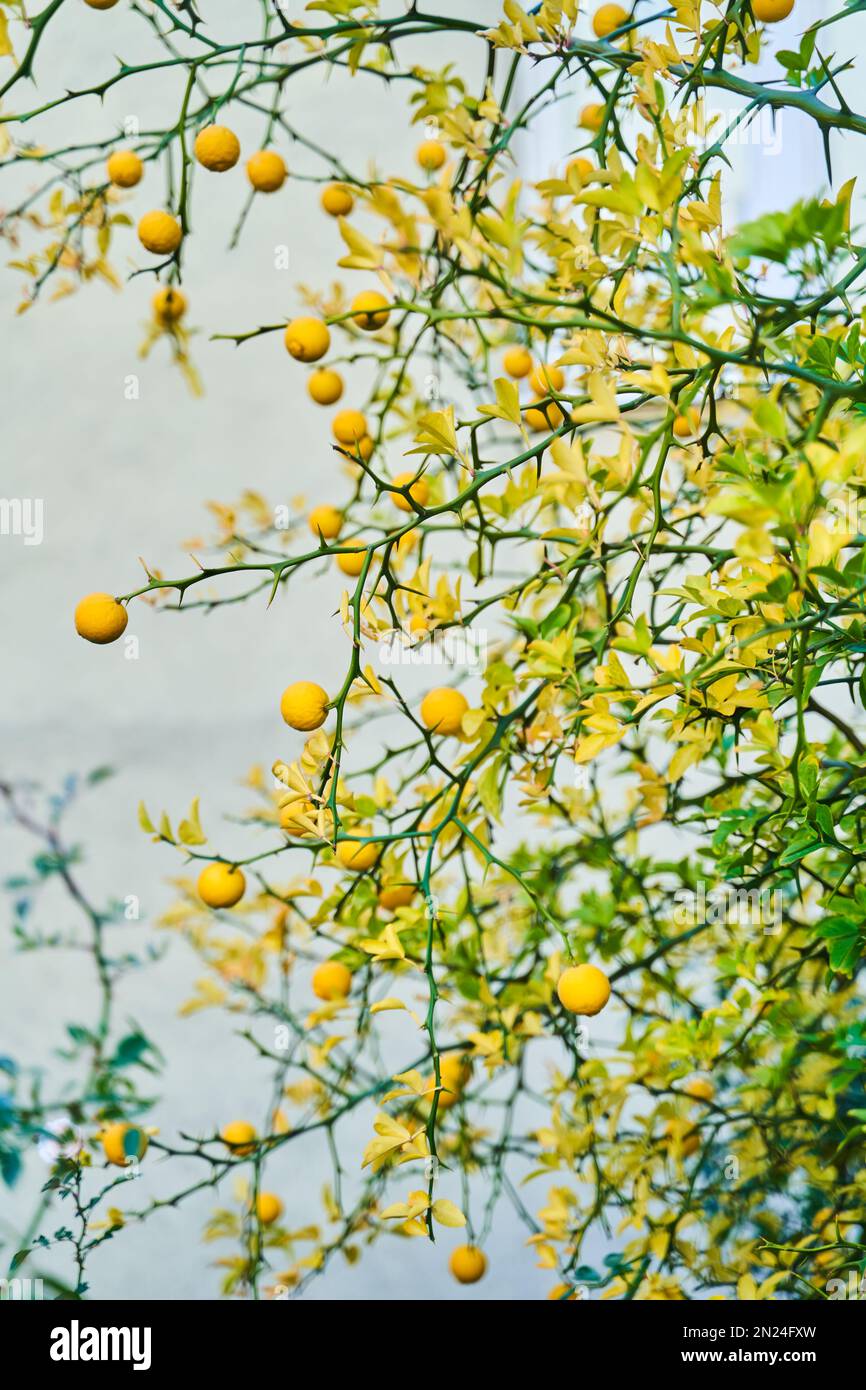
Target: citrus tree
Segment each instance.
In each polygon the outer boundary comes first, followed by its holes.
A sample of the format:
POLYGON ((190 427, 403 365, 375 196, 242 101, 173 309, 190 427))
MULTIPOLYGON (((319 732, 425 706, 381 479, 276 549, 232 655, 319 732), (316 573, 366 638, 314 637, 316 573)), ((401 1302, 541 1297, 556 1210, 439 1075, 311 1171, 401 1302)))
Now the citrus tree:
MULTIPOLYGON (((186 1012, 209 1006, 246 1017, 252 1109, 212 1135, 167 1135, 137 1095, 88 1106, 100 1142, 61 1162, 60 1190, 92 1181, 86 1166, 147 1162, 146 1149, 199 1162, 202 1178, 171 1201, 242 1172, 240 1199, 217 1209, 205 1235, 234 1243, 223 1260, 227 1292, 285 1294, 375 1241, 417 1236, 466 1285, 486 1274, 485 1242, 502 1207, 515 1212, 556 1299, 827 1298, 866 1270, 862 968, 866 931, 861 710, 866 692, 866 576, 859 503, 866 481, 861 287, 866 261, 851 215, 853 184, 734 229, 723 224, 730 146, 765 117, 798 113, 820 129, 830 174, 836 134, 864 135, 866 120, 851 107, 849 6, 800 34, 793 0, 600 8, 586 17, 568 0, 471 19, 399 4, 319 0, 293 19, 276 3, 250 4, 246 41, 223 41, 204 0, 133 2, 151 53, 31 105, 32 87, 61 5, 110 30, 117 0, 53 0, 35 16, 4 0, 10 73, 0 88, 5 167, 31 162, 38 186, 2 219, 27 283, 22 309, 94 278, 120 279, 110 258, 121 245, 156 282, 148 349, 166 343, 196 389, 187 333, 196 287, 195 192, 204 179, 234 180, 241 208, 236 240, 260 198, 319 198, 344 244, 335 284, 300 288, 290 321, 217 326, 215 340, 271 339, 273 376, 322 407, 320 494, 308 515, 283 515, 253 485, 219 507, 214 547, 185 574, 110 575, 75 610, 77 632, 91 643, 122 641, 131 604, 209 612, 243 601, 267 641, 277 631, 300 654, 305 577, 335 568, 345 580, 333 631, 345 650, 344 677, 330 690, 294 655, 285 690, 262 690, 289 728, 249 777, 261 847, 244 854, 207 814, 139 809, 143 831, 177 851, 180 896, 163 920, 200 954, 208 970, 186 1012), (314 107, 303 130, 285 115, 294 80, 314 69, 333 84, 393 83, 419 131, 415 168, 389 175, 350 168, 318 139, 314 107), (177 76, 179 100, 160 128, 46 149, 38 139, 42 114, 166 72, 177 76), (322 1204, 293 1229, 267 1175, 273 1155, 324 1139, 331 1159, 322 1204), (557 102, 570 130, 571 155, 537 182, 520 179, 514 147, 557 102), (408 56, 445 37, 458 58, 437 69, 408 56), (367 1149, 346 1152, 344 1119, 369 1116, 367 1149), (235 127, 257 121, 260 148, 242 148, 235 127)), ((147 1220, 163 1201, 122 1215, 147 1220)))

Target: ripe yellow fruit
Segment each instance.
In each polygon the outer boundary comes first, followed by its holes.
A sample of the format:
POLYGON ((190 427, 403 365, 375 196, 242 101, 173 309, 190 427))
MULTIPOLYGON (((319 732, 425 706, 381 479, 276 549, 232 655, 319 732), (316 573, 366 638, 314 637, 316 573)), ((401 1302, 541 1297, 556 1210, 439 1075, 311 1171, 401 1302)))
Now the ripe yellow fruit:
POLYGON ((447 687, 433 689, 425 696, 420 708, 420 713, 422 721, 428 729, 442 736, 452 736, 460 733, 462 726, 462 720, 469 707, 467 699, 460 691, 447 687))
POLYGON ((154 296, 152 302, 153 309, 156 319, 162 324, 171 324, 179 321, 186 312, 188 306, 186 296, 178 288, 167 286, 159 289, 154 296))
POLYGON ((372 439, 369 435, 365 435, 358 441, 356 451, 365 462, 370 459, 374 451, 374 444, 372 439))
POLYGON ((197 135, 194 144, 194 154, 199 163, 212 172, 224 172, 234 167, 240 156, 240 144, 236 135, 230 128, 221 125, 213 124, 205 127, 197 135))
POLYGON ((694 1077, 689 1080, 684 1088, 687 1095, 694 1099, 706 1101, 712 1100, 715 1093, 715 1089, 712 1082, 705 1078, 701 1077, 694 1077))
POLYGON ((562 1006, 570 1012, 583 1015, 592 1016, 598 1014, 606 1005, 610 997, 611 989, 608 977, 598 968, 589 964, 583 964, 567 968, 560 977, 557 984, 557 993, 562 1006))
POLYGON ((794 8, 794 0, 752 0, 752 11, 756 20, 765 23, 773 23, 781 21, 789 15, 794 8))
POLYGON ((116 1166, 126 1167, 133 1161, 142 1159, 148 1147, 148 1136, 139 1127, 126 1122, 120 1122, 108 1126, 100 1135, 103 1150, 107 1161, 116 1166), (127 1136, 131 1136, 131 1142, 127 1142, 127 1136))
POLYGON ((261 1191, 256 1198, 256 1212, 259 1222, 263 1225, 270 1225, 279 1219, 284 1210, 283 1201, 275 1194, 261 1191))
POLYGON ((407 906, 411 903, 418 890, 416 884, 408 883, 382 884, 378 894, 378 904, 384 910, 393 912, 400 907, 407 906))
POLYGON ((339 534, 343 520, 342 513, 335 507, 325 503, 314 508, 309 514, 308 521, 309 529, 317 538, 320 536, 327 540, 335 539, 339 534))
POLYGON ((248 1122, 239 1120, 228 1123, 221 1131, 221 1137, 224 1142, 236 1156, 245 1156, 255 1151, 257 1135, 255 1127, 248 1122))
POLYGON ((549 402, 543 405, 538 403, 527 408, 524 412, 524 419, 527 426, 530 430, 537 433, 548 432, 559 428, 564 419, 563 413, 557 403, 549 402))
POLYGON ((531 372, 533 364, 531 355, 525 347, 513 346, 506 350, 503 356, 503 368, 507 375, 514 379, 523 379, 531 372))
POLYGON ((582 184, 593 172, 594 168, 591 161, 581 156, 577 156, 568 163, 566 170, 566 177, 574 173, 582 184))
MULTIPOLYGON (((375 843, 360 843, 356 840, 338 840, 335 851, 337 860, 346 869, 356 872, 364 872, 372 867, 378 860, 380 853, 380 846, 375 843)), ((352 834, 362 837, 366 837, 372 834, 372 827, 365 825, 353 827, 352 834)))
POLYGON ((118 3, 118 0, 85 0, 85 2, 90 7, 99 10, 106 10, 111 8, 118 3))
POLYGON ((205 867, 200 874, 197 883, 197 890, 202 901, 208 906, 215 909, 232 907, 243 898, 246 886, 245 876, 241 870, 222 862, 215 862, 205 867))
POLYGON ((105 593, 93 593, 82 599, 75 609, 74 622, 78 634, 90 642, 97 644, 106 644, 114 641, 121 636, 127 626, 128 618, 127 609, 112 596, 105 593))
POLYGON ((538 397, 546 397, 553 393, 561 393, 565 384, 564 372, 557 366, 545 364, 538 364, 532 371, 529 382, 531 388, 538 397))
POLYGON ((350 215, 354 205, 354 197, 350 190, 344 185, 335 183, 324 188, 321 195, 321 205, 325 212, 335 217, 350 215))
POLYGON ((382 328, 387 324, 390 314, 390 308, 389 301, 381 294, 375 291, 364 291, 357 295, 353 301, 351 307, 353 320, 363 331, 372 332, 382 328))
POLYGON ((601 129, 605 112, 605 107, 598 103, 590 103, 582 108, 579 118, 579 125, 583 128, 595 132, 601 129))
POLYGON ((300 817, 305 817, 316 822, 318 817, 319 807, 314 801, 306 799, 289 802, 279 810, 279 824, 281 829, 289 835, 299 838, 309 837, 315 833, 306 826, 300 823, 300 817))
POLYGON ((440 141, 433 139, 428 139, 421 143, 416 149, 416 159, 421 168, 429 172, 436 171, 444 165, 447 155, 446 149, 440 141))
POLYGON ((449 1260, 449 1269, 456 1280, 462 1284, 471 1284, 480 1280, 486 1272, 487 1264, 486 1258, 482 1251, 473 1246, 463 1245, 456 1248, 452 1253, 449 1260))
POLYGON ((314 994, 321 1000, 328 1002, 346 998, 350 992, 352 979, 351 973, 344 963, 336 961, 328 961, 318 965, 313 974, 311 983, 314 994))
POLYGON ((697 1130, 686 1121, 672 1118, 666 1122, 664 1129, 664 1142, 683 1156, 687 1157, 694 1153, 700 1146, 700 1136, 697 1130))
POLYGON ((700 427, 700 413, 696 407, 688 407, 685 413, 677 414, 673 424, 673 434, 679 439, 689 438, 695 435, 700 427))
POLYGON ((337 555, 336 560, 338 568, 349 577, 358 577, 362 571, 366 554, 366 547, 360 547, 352 550, 343 552, 337 555))
POLYGON ((354 409, 344 409, 336 414, 332 423, 332 431, 335 438, 339 443, 345 446, 357 445, 360 440, 367 434, 367 422, 362 412, 354 409))
MULTIPOLYGON (((471 1061, 466 1057, 450 1054, 440 1059, 440 1088, 438 1100, 438 1111, 449 1110, 457 1101, 471 1078, 471 1061)), ((428 1089, 435 1085, 435 1075, 431 1074, 428 1080, 428 1089)))
POLYGON ((292 357, 303 362, 314 362, 324 356, 330 347, 330 333, 326 324, 320 319, 310 316, 302 316, 291 321, 286 327, 284 336, 285 346, 292 357))
MULTIPOLYGON (((408 487, 409 496, 418 506, 425 507, 429 497, 429 485, 424 477, 415 478, 414 472, 402 472, 393 479, 393 483, 398 487, 408 487)), ((409 512, 413 510, 412 504, 409 499, 401 493, 396 492, 392 494, 392 502, 402 511, 409 512)))
POLYGON ((284 721, 294 729, 307 732, 317 729, 325 722, 328 713, 329 697, 326 691, 317 683, 306 681, 301 681, 292 684, 284 690, 281 700, 280 709, 284 721))
POLYGON ((284 182, 288 172, 284 160, 277 152, 269 150, 261 150, 252 155, 246 165, 247 173, 250 183, 256 191, 270 193, 278 190, 284 182))
POLYGON ((179 248, 183 235, 180 223, 170 213, 160 210, 152 210, 140 219, 137 230, 139 239, 144 248, 153 254, 162 255, 171 255, 179 248))
POLYGON ((128 188, 137 185, 143 176, 144 168, 143 162, 135 152, 130 150, 119 150, 112 153, 107 161, 106 168, 108 180, 119 187, 128 188))
POLYGON ((331 369, 321 368, 310 375, 307 385, 308 393, 315 402, 321 405, 330 405, 335 403, 342 397, 344 386, 343 381, 339 373, 331 369))
POLYGON ((595 13, 593 17, 593 31, 598 38, 604 38, 628 22, 628 12, 621 6, 617 4, 603 4, 595 13))

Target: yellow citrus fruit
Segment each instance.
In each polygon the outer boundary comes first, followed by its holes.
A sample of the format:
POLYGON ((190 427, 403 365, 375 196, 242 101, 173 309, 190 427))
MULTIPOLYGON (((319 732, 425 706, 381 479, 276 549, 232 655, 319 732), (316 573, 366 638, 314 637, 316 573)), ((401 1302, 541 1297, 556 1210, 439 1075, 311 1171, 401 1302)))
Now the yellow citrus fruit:
POLYGON ((106 10, 112 8, 119 0, 85 0, 85 2, 90 7, 99 10, 106 10))
POLYGON ((372 438, 368 435, 364 435, 357 443, 356 451, 365 462, 370 459, 374 451, 374 444, 372 438))
POLYGON ((673 424, 673 433, 679 439, 690 438, 698 432, 700 425, 700 414, 696 407, 688 407, 685 413, 677 414, 673 424))
POLYGON ((524 414, 525 423, 530 430, 537 433, 546 432, 559 428, 564 419, 563 413, 556 402, 548 402, 544 404, 537 403, 525 409, 524 414))
MULTIPOLYGON (((429 497, 429 487, 425 478, 421 477, 415 478, 414 472, 402 472, 393 479, 393 483, 398 487, 407 487, 410 496, 418 506, 424 507, 429 497)), ((397 492, 391 494, 391 501, 401 510, 407 512, 414 510, 409 499, 401 493, 397 492)))
POLYGON ((664 1129, 664 1140, 673 1149, 678 1150, 684 1157, 691 1156, 700 1146, 700 1136, 697 1130, 686 1121, 671 1118, 666 1123, 664 1129))
POLYGON ((310 375, 307 385, 308 393, 315 402, 321 405, 330 405, 335 403, 342 397, 344 386, 343 381, 340 375, 332 369, 320 368, 310 375))
POLYGON ((300 823, 300 817, 305 817, 313 820, 317 819, 319 809, 316 803, 310 800, 296 800, 288 803, 280 809, 279 816, 280 828, 290 835, 301 838, 314 834, 307 826, 300 823))
POLYGON ((334 217, 350 215, 354 205, 354 197, 350 190, 344 185, 335 183, 324 188, 321 195, 321 205, 325 212, 334 217))
POLYGON ((249 1122, 237 1120, 229 1123, 221 1130, 221 1137, 225 1144, 238 1156, 245 1156, 255 1151, 257 1135, 255 1128, 249 1122))
POLYGON ((457 735, 461 730, 463 717, 469 707, 467 699, 460 691, 447 687, 433 689, 424 697, 420 709, 421 719, 427 728, 443 736, 457 735))
POLYGON ((600 129, 604 118, 605 108, 603 105, 596 103, 590 103, 583 107, 580 114, 579 121, 579 125, 585 129, 596 132, 600 129))
POLYGON ((313 974, 311 983, 314 994, 320 999, 327 1002, 346 998, 350 992, 352 979, 351 972, 343 963, 336 961, 328 961, 318 965, 313 974))
POLYGON ((256 1198, 256 1212, 259 1222, 263 1225, 270 1225, 279 1219, 284 1210, 283 1201, 275 1194, 261 1191, 256 1198))
POLYGON ((715 1089, 712 1082, 705 1078, 701 1077, 694 1077, 689 1080, 684 1088, 687 1095, 694 1099, 709 1101, 713 1099, 715 1093, 715 1089))
POLYGON ((170 213, 160 210, 154 210, 145 214, 140 220, 137 228, 139 240, 146 250, 156 255, 169 255, 174 253, 180 245, 183 233, 180 223, 170 213))
MULTIPOLYGON (((458 1101, 463 1090, 471 1078, 471 1061, 465 1057, 450 1054, 440 1059, 440 1088, 438 1102, 438 1110, 448 1110, 458 1101)), ((435 1085, 435 1073, 428 1078, 428 1090, 435 1085)))
MULTIPOLYGON (((346 840, 338 841, 335 852, 337 860, 344 868, 357 872, 364 872, 373 866, 379 858, 380 846, 375 843, 360 843, 356 840, 346 840)), ((353 828, 352 834, 362 837, 368 837, 372 832, 372 826, 358 826, 353 828)))
POLYGON ((580 182, 584 181, 592 174, 594 167, 589 160, 581 156, 577 156, 568 163, 566 170, 567 178, 572 172, 576 174, 580 182))
POLYGON ((462 1284, 470 1284, 479 1281, 486 1271, 487 1261, 483 1252, 473 1246, 463 1245, 456 1248, 452 1253, 449 1260, 449 1269, 456 1280, 462 1284))
POLYGON ((332 423, 332 431, 335 438, 339 443, 345 446, 356 445, 367 433, 367 422, 362 412, 354 409, 344 409, 336 414, 332 423))
POLYGON ((76 630, 80 636, 95 644, 106 644, 114 641, 121 636, 127 626, 128 618, 127 609, 112 596, 105 593, 93 593, 82 599, 76 607, 74 618, 76 630))
POLYGON ((310 316, 302 316, 291 321, 286 327, 284 337, 286 347, 292 357, 303 362, 314 362, 323 357, 330 347, 330 333, 326 324, 320 319, 310 316))
POLYGON ((545 397, 553 393, 561 393, 565 384, 565 377, 563 372, 558 366, 543 364, 538 364, 532 371, 529 382, 531 388, 538 397, 545 397))
POLYGON ((595 35, 599 38, 604 38, 628 22, 628 13, 623 7, 617 4, 604 4, 594 14, 592 24, 595 35))
POLYGON ((102 1146, 107 1161, 114 1165, 124 1167, 136 1159, 140 1160, 144 1155, 148 1147, 148 1136, 138 1127, 126 1122, 119 1122, 109 1126, 100 1134, 102 1146), (127 1136, 131 1137, 131 1142, 127 1140, 127 1136))
POLYGON ((184 315, 187 309, 187 300, 183 292, 173 287, 167 286, 159 289, 154 296, 152 302, 153 309, 156 319, 163 324, 177 323, 184 315))
POLYGON ((431 172, 440 169, 445 163, 447 156, 446 148, 439 140, 429 139, 421 143, 416 149, 416 159, 421 168, 431 172))
POLYGON ((366 547, 362 547, 343 552, 337 555, 336 560, 338 568, 346 575, 350 577, 355 577, 359 576, 363 568, 366 552, 366 547))
POLYGON ((249 181, 255 190, 268 193, 276 191, 283 185, 288 173, 284 160, 276 151, 262 150, 253 154, 247 162, 246 168, 249 181))
POLYGON ((515 379, 525 378, 531 372, 533 364, 531 355, 525 347, 519 346, 512 346, 506 350, 503 356, 503 368, 507 375, 515 379))
POLYGON ((417 885, 410 883, 393 883, 382 885, 379 890, 378 897, 379 906, 387 911, 394 911, 400 907, 407 906, 411 903, 417 892, 417 885))
POLYGON ((364 291, 357 295, 353 301, 351 307, 353 320, 363 331, 373 332, 387 325, 390 313, 389 301, 381 294, 375 291, 364 291))
POLYGON ((283 719, 289 725, 298 730, 308 732, 319 728, 327 719, 329 699, 327 692, 317 683, 306 681, 301 681, 292 684, 284 690, 281 700, 280 708, 283 719))
POLYGON ((205 127, 197 135, 194 144, 194 154, 199 163, 212 172, 224 172, 234 167, 240 156, 240 144, 236 135, 230 128, 221 125, 213 124, 205 127))
POLYGON ((320 536, 327 540, 335 539, 339 534, 343 520, 341 512, 335 507, 327 504, 316 506, 309 514, 308 521, 309 529, 317 538, 320 536))
POLYGON ((794 6, 794 0, 752 0, 752 12, 757 20, 764 23, 773 23, 781 21, 790 14, 794 6))
POLYGON ((233 906, 243 898, 246 886, 245 876, 241 870, 222 862, 216 862, 206 866, 200 873, 197 884, 197 890, 202 901, 211 908, 228 908, 233 906))
POLYGON ((117 186, 127 188, 137 185, 143 176, 144 168, 143 162, 135 152, 130 150, 119 150, 112 153, 107 161, 106 168, 108 179, 117 186))
POLYGON ((565 1009, 573 1013, 590 1016, 598 1014, 608 1002, 611 991, 610 983, 604 972, 589 963, 567 968, 560 977, 557 984, 557 993, 560 1001, 565 1009))

